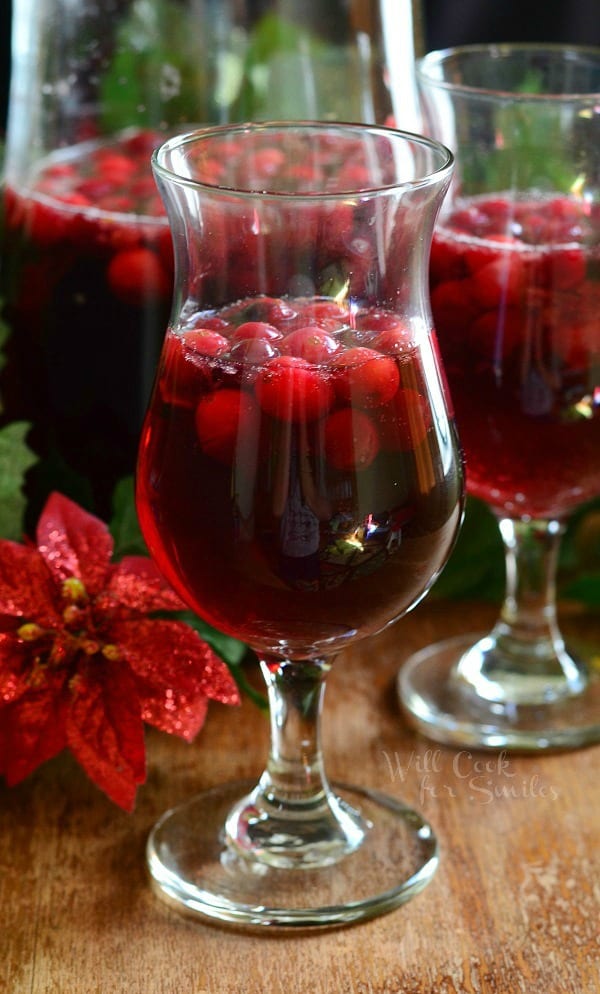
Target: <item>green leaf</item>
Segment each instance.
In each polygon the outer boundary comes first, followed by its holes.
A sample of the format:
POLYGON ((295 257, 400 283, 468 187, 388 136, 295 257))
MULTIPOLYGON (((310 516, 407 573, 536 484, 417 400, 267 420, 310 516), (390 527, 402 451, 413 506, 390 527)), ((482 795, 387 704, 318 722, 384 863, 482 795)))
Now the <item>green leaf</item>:
POLYGON ((589 607, 600 606, 600 572, 595 573, 583 573, 577 578, 568 583, 562 584, 560 592, 562 598, 577 601, 589 607))
POLYGON ((183 122, 203 123, 210 120, 209 100, 212 91, 207 68, 210 62, 210 46, 205 23, 171 0, 135 0, 127 17, 119 27, 113 58, 101 84, 100 101, 104 109, 103 126, 108 133, 134 125, 142 127, 177 124, 183 122))
POLYGON ((496 519, 486 505, 470 496, 467 500, 463 525, 454 550, 444 570, 432 590, 431 597, 453 599, 476 599, 499 601, 502 597, 504 586, 504 563, 502 543, 496 519))
POLYGON ((113 493, 113 513, 109 526, 115 544, 114 553, 116 558, 121 558, 126 555, 148 555, 148 550, 140 529, 135 503, 135 489, 133 476, 128 476, 119 481, 113 493))
POLYGON ((28 422, 12 422, 0 430, 0 534, 3 538, 18 541, 22 539, 26 500, 23 490, 25 474, 36 463, 36 456, 26 444, 25 440, 31 426, 28 422))

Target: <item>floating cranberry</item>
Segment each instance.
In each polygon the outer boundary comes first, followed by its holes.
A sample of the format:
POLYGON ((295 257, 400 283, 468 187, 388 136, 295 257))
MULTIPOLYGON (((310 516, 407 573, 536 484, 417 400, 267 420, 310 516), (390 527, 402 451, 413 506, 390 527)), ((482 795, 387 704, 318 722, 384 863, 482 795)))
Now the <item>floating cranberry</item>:
POLYGON ((183 338, 183 342, 186 348, 200 355, 214 357, 222 354, 228 350, 230 346, 229 340, 218 332, 209 328, 194 328, 184 333, 183 338))
POLYGON ((348 350, 340 356, 334 359, 334 378, 336 395, 343 402, 355 404, 361 407, 372 408, 380 406, 391 400, 399 385, 399 375, 396 363, 392 358, 367 347, 355 347, 348 350))
POLYGON ((494 260, 477 270, 469 280, 468 289, 477 306, 485 310, 505 306, 517 305, 521 300, 525 284, 524 271, 522 261, 515 252, 505 251, 498 255, 494 260))
POLYGON ((233 362, 239 362, 250 365, 262 365, 271 359, 279 356, 279 351, 269 340, 258 338, 251 338, 237 341, 230 350, 230 357, 233 362))
POLYGON ((145 300, 167 299, 172 289, 171 282, 156 253, 147 248, 135 248, 118 252, 110 261, 107 271, 107 279, 111 290, 120 301, 131 306, 142 306, 145 300))
POLYGON ((308 325, 294 330, 283 339, 280 345, 281 351, 288 355, 297 356, 317 365, 325 363, 340 351, 342 347, 340 341, 316 325, 308 325))
POLYGON ((333 399, 333 389, 327 376, 302 358, 293 356, 279 356, 267 363, 260 373, 256 382, 256 392, 261 407, 270 415, 284 421, 312 421, 322 416, 331 406, 333 399))
POLYGON ((245 444, 260 427, 260 412, 252 396, 243 390, 225 388, 205 395, 198 403, 195 415, 196 432, 203 451, 220 463, 231 464, 238 446, 242 451, 245 444))
POLYGON ((232 342, 243 341, 247 341, 251 339, 267 341, 277 341, 283 337, 282 333, 273 325, 269 323, 261 321, 247 321, 238 326, 232 336, 232 342))
POLYGON ((377 456, 379 449, 379 436, 373 420, 363 411, 347 407, 334 412, 327 417, 324 426, 324 441, 326 458, 333 468, 342 471, 358 471, 367 469, 377 456))
POLYGON ((380 332, 370 343, 372 347, 380 352, 393 355, 402 355, 414 347, 415 341, 415 337, 411 328, 398 321, 395 327, 391 327, 380 332))

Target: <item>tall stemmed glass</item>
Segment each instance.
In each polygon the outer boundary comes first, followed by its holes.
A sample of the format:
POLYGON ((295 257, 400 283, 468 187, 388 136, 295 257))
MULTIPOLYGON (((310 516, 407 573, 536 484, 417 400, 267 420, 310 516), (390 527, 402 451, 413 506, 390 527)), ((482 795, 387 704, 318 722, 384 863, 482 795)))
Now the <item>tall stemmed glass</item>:
POLYGON ((445 742, 532 751, 583 745, 600 739, 600 687, 598 676, 566 648, 557 623, 555 586, 559 543, 571 511, 600 494, 600 49, 502 45, 467 47, 430 54, 419 62, 418 73, 428 131, 451 146, 458 160, 451 191, 434 240, 431 265, 432 306, 465 453, 468 491, 488 504, 497 517, 506 553, 506 595, 496 627, 482 639, 470 636, 430 647, 409 661, 398 676, 401 699, 412 722, 432 738, 445 742))
POLYGON ((219 920, 254 925, 306 926, 335 924, 375 916, 403 902, 426 884, 438 863, 434 833, 421 817, 393 799, 368 789, 330 787, 323 765, 318 726, 326 675, 338 651, 392 623, 422 598, 448 558, 461 519, 462 467, 432 335, 427 286, 429 248, 436 214, 451 177, 452 157, 439 143, 381 128, 305 123, 238 126, 200 131, 168 141, 154 156, 154 169, 172 227, 176 258, 175 303, 140 447, 137 490, 139 516, 148 545, 160 568, 190 606, 217 627, 256 649, 268 690, 272 739, 267 766, 258 783, 216 786, 166 815, 153 830, 148 847, 149 868, 159 892, 187 909, 219 920))

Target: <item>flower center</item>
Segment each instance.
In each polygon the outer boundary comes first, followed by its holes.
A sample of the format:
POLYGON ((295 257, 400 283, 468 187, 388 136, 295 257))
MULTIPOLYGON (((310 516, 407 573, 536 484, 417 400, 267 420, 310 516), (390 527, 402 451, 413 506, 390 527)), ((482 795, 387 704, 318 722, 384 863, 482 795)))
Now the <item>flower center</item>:
POLYGON ((116 661, 122 656, 117 645, 103 641, 97 630, 92 611, 92 606, 84 583, 78 577, 69 577, 62 582, 61 591, 63 601, 62 620, 63 624, 61 628, 45 628, 35 622, 26 622, 17 629, 17 635, 26 643, 39 643, 39 662, 55 666, 63 665, 80 653, 90 658, 102 654, 107 660, 116 661))

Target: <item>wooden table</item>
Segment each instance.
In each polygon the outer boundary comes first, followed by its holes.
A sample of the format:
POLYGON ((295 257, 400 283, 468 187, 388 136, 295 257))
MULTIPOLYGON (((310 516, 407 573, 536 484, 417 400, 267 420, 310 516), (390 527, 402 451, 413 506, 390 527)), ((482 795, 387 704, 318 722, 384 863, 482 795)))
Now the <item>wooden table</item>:
MULTIPOLYGON (((206 785, 259 773, 267 742, 266 720, 248 699, 239 711, 214 705, 204 729, 192 747, 159 733, 148 735, 148 777, 132 816, 121 812, 95 789, 66 754, 50 763, 17 789, 0 788, 0 990, 16 994, 263 994, 597 994, 600 989, 599 900, 600 804, 597 785, 600 753, 596 747, 547 756, 507 757, 439 747, 410 733, 400 718, 394 691, 396 671, 408 654, 432 641, 493 622, 493 608, 479 605, 450 605, 430 600, 392 629, 341 657, 331 676, 326 705, 325 744, 330 775, 387 791, 421 809, 436 829, 443 850, 440 867, 429 887, 403 907, 374 921, 338 930, 299 934, 249 934, 183 918, 151 893, 145 874, 144 845, 149 828, 161 811, 206 785)), ((575 614, 568 615, 564 625, 583 634, 600 654, 600 621, 575 614)))

